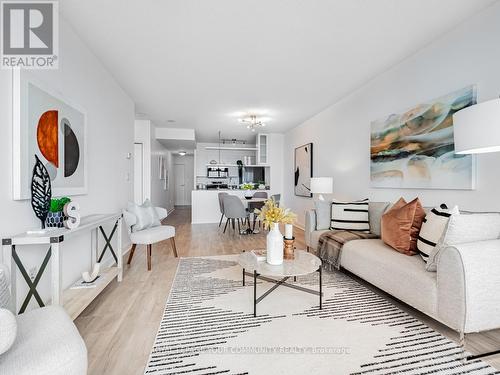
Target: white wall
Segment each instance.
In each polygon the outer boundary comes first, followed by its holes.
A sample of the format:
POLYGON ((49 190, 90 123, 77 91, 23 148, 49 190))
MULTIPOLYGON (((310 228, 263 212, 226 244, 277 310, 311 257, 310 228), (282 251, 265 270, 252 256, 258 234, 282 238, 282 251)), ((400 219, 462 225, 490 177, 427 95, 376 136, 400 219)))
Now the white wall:
MULTIPOLYGON (((80 204, 82 214, 119 212, 132 197, 133 190, 132 177, 132 160, 126 158, 127 153, 133 152, 134 103, 88 49, 65 21, 61 18, 60 27, 60 61, 58 71, 33 71, 36 79, 43 82, 69 101, 78 105, 87 112, 88 178, 88 195, 71 197, 80 204)), ((0 70, 0 125, 1 129, 0 146, 0 169, 2 173, 2 182, 0 186, 0 236, 5 237, 39 227, 39 221, 32 212, 30 201, 12 201, 12 96, 11 71, 0 70)), ((80 277, 82 272, 90 268, 90 235, 82 235, 62 243, 63 286, 66 287, 80 277)), ((28 268, 40 265, 47 250, 46 247, 23 247, 18 249, 21 258, 28 268)), ((44 300, 49 298, 50 265, 41 280, 39 289, 44 300)), ((27 290, 25 282, 18 276, 18 301, 23 300, 27 290)), ((128 246, 129 242, 128 237, 124 237, 124 245, 128 246)))
POLYGON ((478 102, 498 97, 500 90, 500 21, 500 2, 469 20, 416 54, 370 82, 363 87, 287 133, 285 137, 285 203, 299 214, 299 225, 304 223, 304 210, 312 206, 312 199, 295 197, 293 190, 294 147, 313 141, 314 176, 333 176, 335 196, 341 198, 363 198, 368 197, 372 200, 395 200, 402 195, 408 200, 418 195, 426 206, 442 203, 458 204, 460 208, 471 210, 500 210, 500 200, 496 199, 498 186, 500 182, 500 154, 479 155, 477 159, 477 187, 475 191, 371 189, 369 185, 369 138, 371 121, 472 84, 478 84, 478 102))
POLYGON ((155 125, 149 120, 135 120, 135 143, 143 143, 143 171, 144 175, 143 182, 144 199, 150 199, 154 206, 166 208, 169 212, 173 210, 174 206, 173 160, 171 152, 166 148, 156 139, 155 130, 155 125), (168 186, 168 190, 164 190, 164 181, 159 179, 159 156, 164 156, 166 162, 169 180, 168 186))

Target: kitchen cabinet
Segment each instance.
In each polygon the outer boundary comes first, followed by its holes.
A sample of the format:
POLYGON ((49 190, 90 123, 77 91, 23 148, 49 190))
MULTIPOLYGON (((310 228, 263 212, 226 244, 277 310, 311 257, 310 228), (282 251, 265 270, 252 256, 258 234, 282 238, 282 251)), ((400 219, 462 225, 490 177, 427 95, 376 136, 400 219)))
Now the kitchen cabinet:
POLYGON ((267 165, 268 163, 268 134, 262 134, 260 132, 257 136, 257 163, 255 164, 262 165, 267 165))

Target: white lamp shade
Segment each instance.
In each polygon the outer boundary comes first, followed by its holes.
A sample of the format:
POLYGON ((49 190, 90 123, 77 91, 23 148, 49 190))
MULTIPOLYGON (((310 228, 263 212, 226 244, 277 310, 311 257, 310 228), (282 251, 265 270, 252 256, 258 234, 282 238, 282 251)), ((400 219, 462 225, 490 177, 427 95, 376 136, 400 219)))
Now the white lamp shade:
POLYGON ((315 177, 311 178, 310 189, 311 187, 311 193, 322 194, 329 194, 333 193, 333 178, 331 177, 315 177))
POLYGON ((496 99, 471 106, 459 111, 453 115, 455 153, 460 154, 472 154, 492 152, 500 152, 500 99, 496 99))

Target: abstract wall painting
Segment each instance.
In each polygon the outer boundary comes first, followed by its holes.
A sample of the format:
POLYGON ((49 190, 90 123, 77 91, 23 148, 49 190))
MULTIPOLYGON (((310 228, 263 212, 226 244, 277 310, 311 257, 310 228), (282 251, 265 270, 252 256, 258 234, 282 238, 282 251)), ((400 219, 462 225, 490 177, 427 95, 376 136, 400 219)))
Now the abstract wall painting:
POLYGON ((299 196, 308 197, 312 197, 310 190, 310 183, 313 171, 313 143, 308 143, 295 149, 294 182, 294 187, 295 195, 299 196))
POLYGON ((68 195, 78 195, 87 193, 86 127, 86 116, 85 112, 65 100, 59 95, 53 92, 27 72, 14 72, 14 114, 13 133, 14 137, 13 178, 14 182, 13 199, 20 200, 30 198, 30 188, 31 174, 37 157, 49 173, 53 196, 68 195))
POLYGON ((458 111, 469 106, 476 104, 476 86, 469 86, 434 100, 418 105, 403 113, 391 115, 384 119, 371 122, 371 157, 370 170, 372 187, 383 188, 455 189, 471 190, 475 188, 475 158, 471 155, 455 155, 454 150, 453 125, 453 114, 458 111))

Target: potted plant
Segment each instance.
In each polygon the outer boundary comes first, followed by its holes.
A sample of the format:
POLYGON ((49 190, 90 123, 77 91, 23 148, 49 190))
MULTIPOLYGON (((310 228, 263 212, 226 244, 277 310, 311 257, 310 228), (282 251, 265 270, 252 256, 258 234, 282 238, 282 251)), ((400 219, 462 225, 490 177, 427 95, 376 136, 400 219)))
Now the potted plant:
POLYGON ((68 197, 62 197, 58 198, 51 199, 49 211, 46 220, 46 227, 53 227, 60 228, 64 226, 64 220, 67 219, 64 214, 63 210, 65 205, 71 201, 68 197))
POLYGON ((292 224, 296 218, 296 214, 290 211, 291 210, 278 205, 273 198, 266 200, 264 205, 260 210, 256 209, 255 211, 265 228, 270 230, 267 236, 266 244, 267 249, 266 262, 272 265, 279 265, 283 263, 283 257, 284 245, 283 236, 280 231, 279 226, 280 223, 287 224, 292 224))
POLYGON ((246 199, 250 199, 254 196, 253 195, 254 184, 250 183, 245 183, 240 186, 240 189, 245 190, 245 194, 244 195, 246 199))

